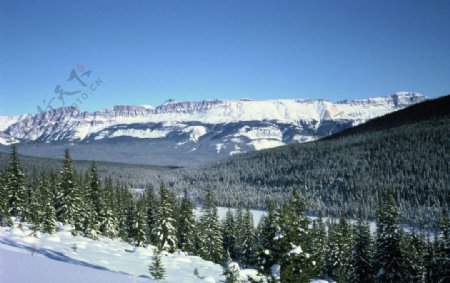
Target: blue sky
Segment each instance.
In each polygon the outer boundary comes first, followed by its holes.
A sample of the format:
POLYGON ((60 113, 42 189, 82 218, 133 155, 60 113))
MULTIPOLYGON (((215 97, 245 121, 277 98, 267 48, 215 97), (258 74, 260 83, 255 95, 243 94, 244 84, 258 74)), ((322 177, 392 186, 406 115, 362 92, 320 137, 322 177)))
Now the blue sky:
POLYGON ((79 1, 44 1, 0 0, 0 115, 7 115, 38 112, 37 106, 49 105, 55 108, 63 105, 54 90, 58 84, 65 91, 81 91, 75 94, 61 96, 67 105, 80 98, 79 109, 88 111, 110 107, 117 104, 145 104, 158 105, 170 98, 181 100, 222 99, 325 98, 333 101, 383 95, 403 90, 418 91, 430 97, 435 97, 450 93, 450 0, 435 1, 391 0, 386 1, 344 0, 273 1, 265 0, 203 0, 79 1), (84 88, 76 79, 67 81, 73 68, 79 76, 84 69, 91 71, 90 76, 79 77, 88 87, 84 88), (87 89, 97 78, 102 82, 94 91, 87 89), (84 92, 89 94, 86 99, 79 96, 84 92))

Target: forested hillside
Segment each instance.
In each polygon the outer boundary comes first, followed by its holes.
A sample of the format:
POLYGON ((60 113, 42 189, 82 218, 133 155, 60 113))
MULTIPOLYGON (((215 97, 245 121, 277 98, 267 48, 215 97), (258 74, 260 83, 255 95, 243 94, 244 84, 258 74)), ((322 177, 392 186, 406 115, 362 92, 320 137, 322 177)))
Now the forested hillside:
MULTIPOLYGON (((285 199, 293 188, 298 188, 307 201, 307 210, 336 216, 342 213, 354 217, 360 214, 372 218, 377 204, 379 193, 385 191, 391 192, 401 212, 400 216, 402 220, 426 223, 437 218, 441 207, 449 204, 450 178, 450 95, 442 98, 431 100, 379 118, 329 139, 303 144, 292 145, 240 155, 202 167, 171 168, 152 166, 128 165, 112 163, 97 163, 102 174, 127 183, 132 187, 142 188, 150 183, 156 186, 163 180, 175 192, 181 192, 185 188, 192 192, 200 192, 210 188, 214 191, 219 205, 226 206, 249 205, 253 207, 264 207, 268 197, 280 202, 285 199)), ((22 157, 27 172, 47 166, 55 168, 60 167, 60 161, 45 160, 22 157)), ((76 167, 84 170, 90 163, 76 162, 76 167)), ((0 156, 0 160, 4 160, 5 156, 0 156)))

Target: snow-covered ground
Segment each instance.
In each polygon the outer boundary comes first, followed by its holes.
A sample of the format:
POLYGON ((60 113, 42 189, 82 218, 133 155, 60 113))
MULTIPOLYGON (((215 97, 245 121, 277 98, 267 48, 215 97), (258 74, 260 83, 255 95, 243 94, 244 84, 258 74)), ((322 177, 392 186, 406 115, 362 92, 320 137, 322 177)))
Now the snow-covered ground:
MULTIPOLYGON (((28 224, 15 223, 14 227, 0 227, 0 282, 16 283, 83 282, 155 282, 150 276, 148 269, 153 254, 154 246, 149 246, 145 248, 136 247, 117 239, 111 239, 102 237, 98 240, 94 240, 80 236, 72 236, 71 227, 67 225, 58 227, 58 232, 52 235, 38 232, 34 233, 28 224)), ((172 254, 163 252, 162 260, 168 277, 160 282, 192 283, 199 282, 220 282, 224 280, 222 266, 204 260, 196 256, 191 256, 181 253, 172 254), (194 268, 198 269, 199 277, 194 276, 194 268)), ((256 275, 256 270, 241 270, 241 279, 246 279, 248 275, 256 275)))

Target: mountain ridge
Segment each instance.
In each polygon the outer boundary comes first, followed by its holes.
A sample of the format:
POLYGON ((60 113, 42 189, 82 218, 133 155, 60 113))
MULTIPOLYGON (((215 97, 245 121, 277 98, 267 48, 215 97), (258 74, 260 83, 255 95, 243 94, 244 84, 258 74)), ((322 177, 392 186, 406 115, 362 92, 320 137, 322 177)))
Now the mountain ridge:
POLYGON ((343 100, 335 103, 322 99, 236 100, 206 100, 194 102, 185 102, 170 100, 156 107, 151 106, 119 105, 106 109, 93 112, 82 112, 74 107, 61 108, 34 115, 23 115, 11 117, 0 117, 0 144, 20 143, 19 149, 28 154, 52 157, 51 147, 74 146, 74 158, 113 161, 117 158, 125 158, 127 162, 146 163, 159 161, 163 165, 183 165, 201 163, 235 154, 289 144, 306 142, 318 139, 362 123, 368 120, 428 99, 423 94, 412 92, 399 92, 389 96, 355 100, 343 100), (141 157, 142 153, 153 155, 159 152, 165 156, 158 159, 141 157), (118 145, 127 145, 130 151, 118 145), (127 152, 133 153, 127 158, 127 152))

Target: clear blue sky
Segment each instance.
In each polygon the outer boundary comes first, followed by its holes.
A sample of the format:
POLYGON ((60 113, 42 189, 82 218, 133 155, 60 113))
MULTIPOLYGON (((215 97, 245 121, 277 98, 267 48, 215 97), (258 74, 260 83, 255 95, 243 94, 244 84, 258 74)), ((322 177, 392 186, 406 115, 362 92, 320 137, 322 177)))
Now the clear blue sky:
MULTIPOLYGON (((450 0, 403 1, 325 0, 292 1, 274 0, 203 0, 79 1, 44 1, 0 0, 0 115, 27 113, 37 113, 37 105, 56 96, 55 90, 56 84, 68 91, 83 90, 76 80, 67 81, 71 70, 81 71, 80 64, 92 72, 90 78, 82 77, 83 82, 99 78, 103 83, 79 107, 83 110, 103 109, 118 104, 145 104, 158 105, 170 98, 181 100, 195 100, 219 98, 230 99, 249 98, 258 99, 281 98, 326 98, 333 101, 391 94, 402 90, 419 91, 428 96, 435 97, 450 93, 450 0)), ((52 103, 53 108, 61 106, 61 101, 55 98, 52 103)), ((62 97, 70 102, 76 95, 62 97)))

